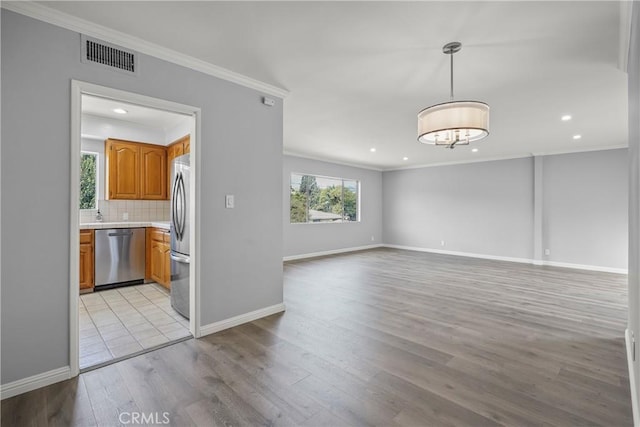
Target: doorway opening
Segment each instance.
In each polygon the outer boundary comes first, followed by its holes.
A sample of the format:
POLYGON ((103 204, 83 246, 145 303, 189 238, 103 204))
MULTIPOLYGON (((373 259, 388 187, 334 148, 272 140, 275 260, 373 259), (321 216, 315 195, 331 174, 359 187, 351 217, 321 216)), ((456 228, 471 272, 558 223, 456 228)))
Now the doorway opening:
POLYGON ((199 108, 78 81, 72 81, 70 261, 70 363, 72 375, 199 335, 199 276, 197 231, 199 227, 199 145, 200 113, 199 108))

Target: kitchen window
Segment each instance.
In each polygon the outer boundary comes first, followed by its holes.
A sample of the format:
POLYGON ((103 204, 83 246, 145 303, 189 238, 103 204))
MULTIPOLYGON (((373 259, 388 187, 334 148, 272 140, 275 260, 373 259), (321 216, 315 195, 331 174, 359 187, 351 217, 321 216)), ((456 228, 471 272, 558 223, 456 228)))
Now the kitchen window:
POLYGON ((97 177, 98 167, 98 153, 81 151, 80 168, 80 209, 96 209, 97 192, 97 187, 98 181, 97 177))
POLYGON ((331 223, 358 222, 360 217, 359 206, 359 194, 360 184, 358 180, 292 173, 290 183, 290 223, 331 223))

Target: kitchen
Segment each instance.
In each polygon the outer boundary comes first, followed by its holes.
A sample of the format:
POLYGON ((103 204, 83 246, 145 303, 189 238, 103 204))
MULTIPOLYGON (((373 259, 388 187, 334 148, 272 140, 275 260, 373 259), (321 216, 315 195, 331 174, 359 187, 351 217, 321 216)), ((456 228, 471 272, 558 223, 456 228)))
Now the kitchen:
POLYGON ((85 94, 82 98, 80 171, 80 209, 79 358, 81 370, 91 369, 191 337, 189 329, 189 245, 188 202, 190 175, 190 133, 193 117, 85 94))

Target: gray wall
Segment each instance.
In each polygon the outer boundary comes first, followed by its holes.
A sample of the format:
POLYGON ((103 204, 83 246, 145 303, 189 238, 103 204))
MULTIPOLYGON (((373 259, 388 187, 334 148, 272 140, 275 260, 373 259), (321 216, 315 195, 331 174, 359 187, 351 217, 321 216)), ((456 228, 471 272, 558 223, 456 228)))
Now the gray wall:
POLYGON ((284 165, 282 173, 283 189, 283 239, 284 257, 377 244, 382 243, 382 188, 381 184, 382 176, 381 172, 291 156, 284 156, 284 165), (333 224, 291 224, 288 215, 289 210, 290 176, 292 172, 360 180, 361 186, 361 203, 360 210, 361 218, 360 222, 333 224))
POLYGON ((627 149, 619 149, 584 153, 549 156, 544 156, 543 171, 543 247, 550 250, 550 256, 543 256, 544 260, 625 269, 628 264, 628 190, 627 149))
POLYGON ((532 255, 533 201, 533 159, 519 159, 383 172, 383 228, 384 242, 388 244, 498 256, 530 259, 532 255), (443 239, 446 245, 441 245, 443 239))
MULTIPOLYGON (((632 28, 628 67, 629 132, 629 268, 629 329, 636 336, 636 341, 640 341, 639 337, 640 329, 640 200, 640 3, 636 1, 633 3, 632 28)), ((640 383, 640 363, 637 356, 633 363, 636 388, 640 383)), ((636 426, 640 421, 635 419, 636 426)), ((640 402, 636 401, 637 406, 640 402)))
POLYGON ((2 384, 69 365, 69 321, 70 109, 70 80, 75 79, 195 106, 202 108, 201 230, 201 321, 206 324, 282 302, 282 154, 282 101, 271 108, 262 105, 260 93, 150 56, 140 55, 140 71, 137 77, 80 63, 79 34, 4 10, 1 29, 2 103, 1 209, 2 297, 1 314, 2 384), (224 209, 224 194, 236 194, 236 209, 224 209), (260 129, 259 139, 254 129, 260 129))
POLYGON ((537 238, 542 250, 549 249, 550 255, 540 257, 545 261, 620 269, 627 268, 627 232, 628 228, 627 195, 627 149, 601 151, 537 157, 538 168, 534 170, 534 158, 530 158, 385 172, 383 176, 383 228, 384 242, 388 244, 516 258, 534 259, 534 244, 537 238), (533 226, 537 211, 541 218, 541 226, 533 226), (537 198, 535 192, 535 182, 542 184, 537 198), (541 179, 536 180, 535 173, 542 173, 541 179), (537 199, 541 205, 535 205, 537 199))

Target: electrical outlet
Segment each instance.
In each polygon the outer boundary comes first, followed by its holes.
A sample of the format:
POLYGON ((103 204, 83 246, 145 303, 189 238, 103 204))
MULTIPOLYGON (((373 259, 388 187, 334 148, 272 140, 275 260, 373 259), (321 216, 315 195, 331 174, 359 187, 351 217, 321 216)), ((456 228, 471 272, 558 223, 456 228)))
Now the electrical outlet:
POLYGON ((550 255, 550 249, 545 249, 544 253, 546 256, 550 255))
POLYGON ((122 215, 123 222, 124 221, 128 221, 129 219, 129 214, 128 212, 124 212, 122 215))
POLYGON ((375 239, 373 235, 371 237, 371 241, 375 241, 375 239))
POLYGON ((445 246, 445 241, 443 240, 441 240, 441 246, 445 246))
POLYGON ((228 209, 233 209, 235 204, 234 201, 234 195, 230 194, 225 196, 225 207, 228 209))

